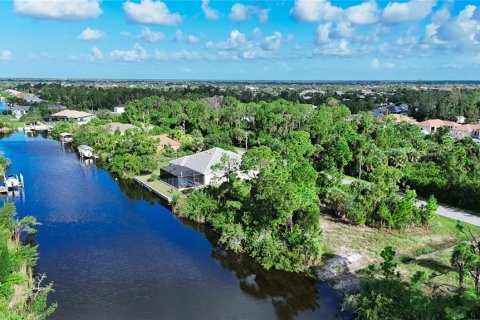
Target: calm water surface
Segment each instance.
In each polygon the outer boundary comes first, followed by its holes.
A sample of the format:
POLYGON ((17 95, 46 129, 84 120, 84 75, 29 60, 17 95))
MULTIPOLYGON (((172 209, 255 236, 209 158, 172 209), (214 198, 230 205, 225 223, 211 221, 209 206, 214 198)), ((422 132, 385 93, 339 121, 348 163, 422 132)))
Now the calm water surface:
POLYGON ((153 196, 133 184, 115 180, 109 173, 92 164, 82 163, 73 152, 56 141, 42 137, 25 137, 22 131, 0 140, 0 150, 13 161, 10 173, 23 173, 26 183, 25 193, 7 201, 15 201, 20 215, 32 214, 42 223, 34 240, 39 244, 40 257, 38 264, 39 272, 46 273, 49 281, 53 281, 55 291, 50 297, 60 305, 52 319, 132 319, 136 320, 157 319, 347 319, 351 316, 340 311, 340 299, 328 285, 316 282, 302 276, 281 272, 264 271, 255 263, 243 256, 226 252, 217 247, 215 235, 201 226, 190 224, 177 218, 153 196))

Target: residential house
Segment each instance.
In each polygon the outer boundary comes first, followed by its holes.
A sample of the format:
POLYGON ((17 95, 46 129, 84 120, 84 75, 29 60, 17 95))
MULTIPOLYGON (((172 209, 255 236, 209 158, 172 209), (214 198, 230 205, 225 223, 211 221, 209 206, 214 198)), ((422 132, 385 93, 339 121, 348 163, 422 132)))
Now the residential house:
POLYGON ((39 103, 44 101, 45 100, 41 99, 35 95, 31 94, 27 94, 22 97, 27 103, 39 103))
POLYGON ((45 117, 45 120, 50 121, 65 121, 74 120, 79 123, 86 123, 90 121, 94 118, 94 115, 90 113, 81 111, 73 110, 63 110, 61 111, 53 114, 49 116, 45 117))
POLYGON ((152 136, 152 138, 159 139, 159 143, 158 148, 161 150, 165 148, 166 146, 170 146, 174 151, 177 151, 180 147, 181 146, 180 142, 177 141, 171 138, 166 134, 161 134, 163 135, 156 136, 152 136))
POLYGON ((480 124, 463 124, 465 125, 460 125, 452 129, 452 130, 450 134, 454 137, 460 139, 467 137, 471 137, 473 139, 480 139, 480 124))
POLYGON ((28 113, 30 109, 30 106, 23 106, 16 105, 9 107, 9 111, 10 110, 12 115, 15 116, 16 119, 20 119, 20 118, 28 113))
POLYGON ((439 128, 444 127, 448 127, 452 129, 457 127, 461 125, 455 122, 437 119, 430 119, 432 120, 428 120, 421 122, 417 123, 417 124, 422 130, 425 134, 429 134, 437 131, 438 129, 439 128))
POLYGON ((225 174, 230 171, 239 172, 241 161, 241 155, 236 153, 224 150, 220 148, 213 148, 208 150, 188 156, 172 160, 168 166, 160 170, 160 180, 169 185, 181 190, 184 189, 200 187, 214 183, 219 183, 225 180, 225 174), (216 168, 217 165, 224 166, 223 168, 216 168), (226 159, 226 163, 222 162, 226 159))
POLYGON ((402 106, 391 104, 386 106, 382 106, 378 108, 373 110, 373 114, 376 116, 383 116, 393 114, 397 114, 408 115, 409 111, 407 105, 400 105, 402 106))
POLYGON ((131 124, 127 124, 115 122, 113 122, 108 124, 109 133, 114 134, 118 131, 122 137, 125 133, 128 130, 137 128, 137 127, 131 124))

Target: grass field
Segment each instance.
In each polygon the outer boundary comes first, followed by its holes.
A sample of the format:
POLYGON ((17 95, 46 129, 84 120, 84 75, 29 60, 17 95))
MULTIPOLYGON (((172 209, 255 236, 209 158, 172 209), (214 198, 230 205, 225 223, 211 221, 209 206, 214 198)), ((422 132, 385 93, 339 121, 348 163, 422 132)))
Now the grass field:
MULTIPOLYGON (((397 255, 401 256, 408 257, 412 260, 425 254, 429 254, 434 255, 435 252, 442 252, 458 243, 464 236, 459 233, 456 228, 457 221, 438 216, 435 217, 428 228, 416 227, 403 230, 396 230, 380 229, 346 224, 328 216, 322 216, 323 241, 329 253, 345 257, 358 257, 351 267, 355 271, 360 270, 381 261, 380 252, 388 245, 392 246, 397 252, 397 255)), ((480 228, 468 225, 475 234, 480 234, 480 228)), ((408 270, 416 268, 412 262, 411 266, 407 266, 403 269, 408 270)))
MULTIPOLYGON (((322 216, 323 239, 329 254, 332 254, 349 258, 355 257, 350 267, 351 271, 359 272, 371 265, 381 262, 380 252, 387 246, 391 246, 396 250, 399 263, 397 269, 403 279, 408 280, 418 271, 425 271, 431 279, 423 288, 426 293, 443 294, 450 292, 454 289, 458 282, 458 275, 450 265, 450 259, 453 247, 462 240, 467 240, 465 235, 459 232, 456 227, 457 221, 439 216, 435 217, 428 228, 409 228, 405 230, 393 230, 354 226, 341 222, 329 216, 322 216)), ((470 229, 475 236, 480 236, 480 227, 462 224, 470 229)), ((466 283, 473 281, 466 277, 466 283)))
POLYGON ((0 121, 3 122, 7 122, 16 128, 20 128, 24 126, 26 124, 23 122, 18 120, 12 115, 0 115, 0 121))

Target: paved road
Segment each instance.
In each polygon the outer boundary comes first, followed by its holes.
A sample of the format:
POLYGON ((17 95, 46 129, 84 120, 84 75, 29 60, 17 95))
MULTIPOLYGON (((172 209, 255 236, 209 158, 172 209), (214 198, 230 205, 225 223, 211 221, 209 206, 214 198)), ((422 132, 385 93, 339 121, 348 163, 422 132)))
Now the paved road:
MULTIPOLYGON (((445 206, 439 205, 438 207, 437 214, 441 216, 467 223, 477 226, 480 226, 480 216, 475 215, 466 211, 456 208, 445 206)), ((422 200, 417 200, 416 205, 419 207, 425 205, 426 201, 422 200)), ((352 183, 352 181, 347 179, 343 179, 342 184, 348 185, 352 183)))
MULTIPOLYGON (((457 220, 474 225, 479 226, 480 226, 480 216, 475 215, 466 211, 460 210, 462 209, 455 208, 439 205, 437 211, 438 215, 457 220)), ((426 202, 423 200, 417 200, 417 206, 420 206, 425 204, 426 202)))

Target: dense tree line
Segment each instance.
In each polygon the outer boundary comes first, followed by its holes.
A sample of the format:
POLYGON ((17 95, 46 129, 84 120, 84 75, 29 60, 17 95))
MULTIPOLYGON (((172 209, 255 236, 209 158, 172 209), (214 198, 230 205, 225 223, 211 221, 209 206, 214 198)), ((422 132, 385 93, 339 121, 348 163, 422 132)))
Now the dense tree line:
POLYGON ((40 275, 33 275, 33 268, 35 267, 38 256, 37 247, 27 244, 22 244, 21 240, 21 236, 27 234, 31 234, 35 232, 34 226, 38 223, 33 217, 28 216, 21 219, 17 219, 14 205, 6 203, 0 210, 0 318, 5 319, 34 320, 45 319, 54 312, 56 305, 47 303, 47 297, 51 289, 51 285, 43 286, 42 283, 44 276, 40 275))
MULTIPOLYGON (((353 113, 373 110, 383 103, 407 104, 412 116, 420 121, 427 119, 436 118, 455 120, 455 116, 465 116, 471 123, 480 120, 480 90, 468 89, 453 87, 447 90, 414 88, 410 86, 393 85, 374 88, 370 93, 364 94, 356 88, 338 85, 319 86, 321 90, 313 89, 317 87, 297 85, 285 86, 267 86, 261 85, 255 87, 239 84, 190 84, 170 86, 137 85, 133 86, 119 85, 102 87, 91 85, 65 85, 58 83, 17 84, 16 89, 36 94, 49 103, 60 103, 71 109, 93 110, 106 109, 111 109, 116 106, 125 104, 130 101, 157 95, 165 100, 190 99, 194 100, 213 97, 233 97, 243 103, 256 103, 265 102, 270 103, 280 99, 296 103, 306 103, 318 106, 325 104, 330 105, 344 104, 353 113), (306 94, 302 94, 306 89, 311 90, 306 94)), ((10 97, 8 101, 20 104, 26 103, 22 99, 10 97)), ((34 104, 40 106, 43 104, 34 104)))
POLYGON ((69 131, 74 133, 76 144, 87 144, 97 149, 108 170, 127 177, 158 170, 159 163, 166 165, 170 159, 214 147, 248 149, 243 158, 244 170, 258 172, 250 181, 244 181, 232 178, 222 186, 192 193, 178 208, 180 213, 194 220, 209 223, 222 235, 221 242, 231 250, 248 252, 266 267, 291 270, 302 270, 318 260, 322 250, 318 242, 320 231, 318 224, 319 208, 350 223, 378 227, 400 229, 415 225, 427 226, 437 207, 435 198, 466 207, 475 207, 480 199, 478 195, 480 176, 479 147, 469 139, 457 140, 449 138, 442 132, 429 136, 423 135, 418 127, 407 123, 386 122, 367 113, 353 115, 348 107, 335 103, 315 107, 309 104, 292 103, 282 99, 271 102, 255 102, 243 103, 232 97, 227 97, 217 104, 201 99, 167 99, 161 96, 151 96, 126 103, 126 112, 119 116, 102 115, 101 119, 84 126, 71 128, 57 127, 54 132, 69 131), (159 152, 153 136, 166 133, 182 142, 182 147, 176 155, 169 149, 159 152), (139 129, 128 131, 125 136, 109 133, 105 125, 111 120, 134 124, 139 129), (429 198, 426 206, 417 208, 416 193, 429 198), (345 183, 345 174, 352 176, 353 183, 345 183))

